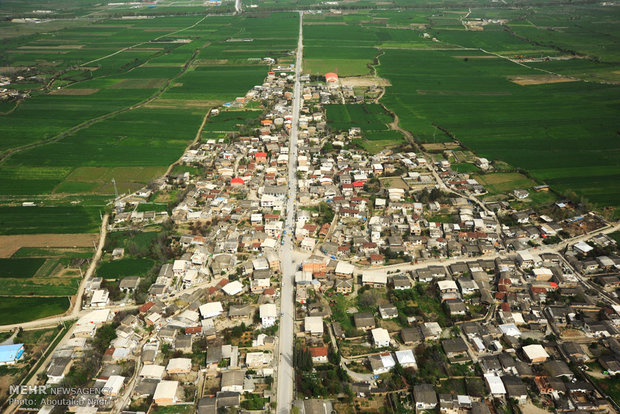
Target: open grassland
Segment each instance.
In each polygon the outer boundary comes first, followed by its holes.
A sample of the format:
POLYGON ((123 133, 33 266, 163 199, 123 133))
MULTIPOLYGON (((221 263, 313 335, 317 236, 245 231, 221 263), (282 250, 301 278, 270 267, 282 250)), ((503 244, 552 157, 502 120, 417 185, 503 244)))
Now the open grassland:
POLYGON ((64 313, 69 307, 70 303, 68 297, 0 297, 0 324, 14 324, 47 317, 64 313))

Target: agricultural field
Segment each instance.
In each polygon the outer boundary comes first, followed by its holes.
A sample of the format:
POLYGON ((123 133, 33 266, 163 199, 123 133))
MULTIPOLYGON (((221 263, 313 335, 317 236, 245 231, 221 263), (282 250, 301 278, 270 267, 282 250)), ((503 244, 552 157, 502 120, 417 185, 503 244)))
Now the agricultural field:
POLYGON ((295 13, 248 20, 243 36, 256 36, 251 47, 253 58, 244 56, 248 47, 244 42, 226 42, 228 38, 239 34, 238 20, 227 16, 206 18, 201 16, 163 17, 151 20, 100 20, 86 28, 80 27, 61 28, 52 34, 44 34, 34 39, 18 39, 0 47, 7 64, 20 67, 36 66, 43 81, 33 84, 32 97, 14 107, 5 106, 1 131, 0 150, 10 151, 0 156, 0 195, 31 195, 114 194, 112 179, 116 181, 119 193, 134 191, 163 173, 169 164, 176 161, 186 146, 195 138, 202 120, 211 108, 240 96, 264 78, 267 67, 261 59, 270 53, 255 48, 257 44, 277 43, 265 39, 276 34, 291 33, 280 38, 276 55, 286 56, 295 45, 297 20, 295 13), (44 81, 55 75, 56 79, 51 88, 44 81), (183 32, 181 41, 174 35, 183 32), (240 59, 226 59, 227 54, 240 59), (208 59, 212 54, 218 61, 208 59))
POLYGON ((347 131, 353 127, 359 127, 362 131, 362 138, 353 139, 353 143, 364 148, 367 151, 374 154, 381 151, 386 148, 397 146, 405 142, 401 133, 390 128, 389 124, 393 122, 392 116, 379 104, 331 104, 326 107, 326 115, 328 124, 333 131, 347 131))
POLYGON ((45 262, 45 259, 41 258, 26 259, 26 258, 16 259, 0 259, 0 279, 9 278, 32 278, 45 262))
POLYGON ((24 247, 15 252, 11 258, 0 259, 0 296, 59 297, 72 296, 77 291, 82 273, 92 255, 92 248, 32 248, 24 247))
MULTIPOLYGON (((559 193, 576 198, 582 197, 595 204, 620 206, 620 195, 613 189, 620 176, 616 153, 619 149, 617 108, 620 103, 617 59, 618 45, 617 10, 599 6, 568 8, 554 16, 555 8, 535 7, 525 10, 475 8, 468 17, 467 9, 368 11, 353 15, 319 15, 309 17, 304 28, 306 46, 305 69, 311 68, 317 58, 334 71, 339 61, 365 59, 369 69, 358 69, 357 76, 375 73, 390 82, 381 101, 400 118, 400 127, 411 132, 418 141, 429 143, 451 142, 455 139, 477 155, 528 171, 535 180, 549 184, 559 193), (328 49, 322 58, 317 55, 322 47, 328 49), (602 33, 606 34, 603 42, 595 43, 602 33), (601 22, 601 33, 594 28, 601 22), (337 47, 332 45, 334 39, 339 39, 337 47)), ((461 165, 455 168, 476 172, 470 166, 461 165)), ((311 73, 321 74, 325 68, 311 73)))
POLYGON ((529 189, 537 184, 527 177, 519 173, 488 173, 490 174, 478 175, 474 175, 473 178, 485 187, 490 194, 496 194, 507 193, 517 189, 529 189))
POLYGON ((129 276, 143 276, 153 267, 154 261, 149 259, 139 258, 126 258, 114 261, 104 262, 100 264, 96 272, 96 275, 105 279, 117 279, 129 276))
POLYGON ((0 297, 0 324, 4 325, 9 324, 14 324, 47 317, 64 313, 70 307, 70 301, 68 297, 0 297))
POLYGON ((4 235, 23 234, 60 233, 83 233, 96 232, 99 228, 99 214, 100 210, 94 207, 70 206, 42 207, 24 207, 4 206, 0 208, 0 234, 4 235))

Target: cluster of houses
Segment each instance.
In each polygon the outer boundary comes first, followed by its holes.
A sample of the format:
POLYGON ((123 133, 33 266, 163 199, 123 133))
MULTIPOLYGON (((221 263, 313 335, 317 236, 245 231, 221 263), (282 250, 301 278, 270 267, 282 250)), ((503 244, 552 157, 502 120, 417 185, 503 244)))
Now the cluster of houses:
MULTIPOLYGON (((183 197, 169 215, 181 233, 171 241, 181 253, 174 261, 163 265, 148 291, 147 302, 121 320, 115 320, 116 336, 105 351, 95 384, 112 408, 123 394, 135 405, 151 400, 158 406, 196 403, 198 413, 213 413, 242 405, 250 393, 270 402, 276 359, 281 267, 279 247, 290 236, 301 259, 294 275, 297 310, 297 337, 311 353, 313 365, 330 364, 329 353, 346 344, 359 344, 364 354, 353 356, 367 368, 362 374, 349 367, 352 389, 360 398, 374 393, 385 395, 382 381, 399 367, 412 372, 420 371, 421 350, 438 346, 445 358, 439 365, 465 366, 471 376, 479 374, 486 391, 482 394, 437 393, 435 377, 407 389, 417 411, 438 409, 443 413, 490 413, 494 401, 525 403, 534 395, 547 406, 565 412, 610 410, 610 403, 590 379, 574 369, 595 362, 604 370, 600 375, 620 375, 620 307, 607 305, 600 295, 614 295, 620 284, 616 241, 603 234, 572 245, 563 252, 532 248, 542 240, 559 235, 570 223, 532 212, 512 212, 503 201, 484 207, 467 197, 486 191, 478 182, 451 170, 448 160, 430 161, 424 153, 383 151, 373 156, 349 144, 363 132, 355 127, 337 135, 329 130, 324 105, 334 102, 360 102, 352 88, 341 88, 336 74, 330 74, 325 84, 302 77, 303 104, 299 121, 298 148, 292 154, 287 143, 292 125, 293 76, 287 67, 274 71, 231 107, 259 100, 266 108, 255 131, 225 139, 209 139, 184 153, 183 163, 204 167, 205 176, 172 175, 158 183, 161 190, 184 189, 183 197), (381 299, 368 310, 347 309, 348 328, 335 318, 329 305, 336 294, 355 299, 361 291, 376 291, 381 299), (442 313, 405 313, 402 304, 389 303, 390 295, 420 288, 442 313), (289 235, 284 223, 289 163, 296 165, 298 193, 295 221, 289 235), (434 174, 463 196, 438 192, 434 174), (502 211, 511 217, 510 225, 502 224, 493 211, 502 211), (126 370, 127 362, 134 362, 139 371, 135 376, 126 370), (403 265, 384 272, 379 267, 390 264, 403 265), (584 274, 593 285, 583 284, 584 274)), ((99 278, 90 278, 85 304, 93 310, 76 323, 70 336, 55 351, 47 371, 47 384, 60 384, 84 354, 101 325, 112 322, 109 293, 99 278)), ((137 207, 153 194, 144 189, 117 207, 113 229, 168 220, 168 213, 140 211, 137 207)), ((308 399, 296 402, 302 413, 329 412, 332 401, 308 399)), ((120 280, 121 291, 130 292, 141 284, 137 276, 120 280)), ((480 169, 489 169, 488 159, 477 160, 480 169)), ((420 305, 409 301, 407 309, 420 305)))

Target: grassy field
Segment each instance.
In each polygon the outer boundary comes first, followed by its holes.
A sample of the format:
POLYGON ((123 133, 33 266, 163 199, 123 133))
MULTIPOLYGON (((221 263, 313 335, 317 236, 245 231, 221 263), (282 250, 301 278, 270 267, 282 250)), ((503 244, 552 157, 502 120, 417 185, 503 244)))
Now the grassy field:
POLYGON ((99 231, 99 209, 95 208, 78 206, 36 207, 6 207, 0 207, 0 234, 6 235, 10 234, 65 233, 87 233, 99 231))
POLYGON ((490 194, 508 193, 516 189, 529 189, 537 184, 527 177, 519 173, 488 173, 490 174, 478 175, 474 175, 473 178, 485 187, 490 194))
POLYGON ((128 276, 143 276, 153 267, 154 261, 149 259, 137 258, 128 258, 107 262, 102 263, 98 268, 96 272, 97 276, 107 279, 116 279, 128 276))
POLYGON ((0 259, 0 279, 7 278, 32 278, 43 264, 46 260, 42 258, 33 258, 25 259, 27 258, 18 259, 11 258, 7 259, 0 259))
POLYGON ((405 142, 401 133, 390 129, 389 125, 393 120, 392 116, 379 104, 331 104, 326 107, 326 115, 328 124, 333 131, 347 131, 352 127, 358 127, 362 129, 362 138, 353 139, 353 143, 363 148, 370 153, 375 154, 385 149, 397 146, 405 142))
POLYGON ((28 297, 2 297, 0 301, 0 324, 11 324, 25 322, 32 320, 46 317, 63 313, 68 309, 70 303, 67 297, 38 297, 34 298, 28 297))

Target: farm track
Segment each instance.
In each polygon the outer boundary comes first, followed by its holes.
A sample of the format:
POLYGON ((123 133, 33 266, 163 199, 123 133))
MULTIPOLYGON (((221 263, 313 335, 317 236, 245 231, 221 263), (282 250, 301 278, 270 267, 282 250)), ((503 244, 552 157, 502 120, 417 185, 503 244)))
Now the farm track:
POLYGON ((0 116, 7 116, 13 113, 20 105, 23 101, 24 100, 19 100, 15 103, 17 104, 10 110, 6 112, 0 112, 0 116))
POLYGON ((191 57, 184 65, 181 71, 175 76, 167 80, 163 86, 154 94, 150 97, 144 100, 125 108, 120 109, 83 122, 51 138, 11 149, 6 151, 0 155, 0 166, 13 155, 17 153, 59 141, 97 123, 114 117, 118 115, 141 107, 150 103, 161 96, 173 82, 183 75, 189 68, 200 52, 201 48, 195 50, 191 57))

